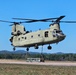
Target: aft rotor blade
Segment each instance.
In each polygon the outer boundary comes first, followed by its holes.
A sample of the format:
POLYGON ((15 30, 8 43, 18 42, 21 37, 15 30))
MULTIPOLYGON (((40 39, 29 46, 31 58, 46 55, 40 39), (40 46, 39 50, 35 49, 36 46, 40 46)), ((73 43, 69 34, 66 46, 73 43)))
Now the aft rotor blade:
POLYGON ((31 19, 19 18, 13 18, 11 19, 23 20, 34 20, 36 19, 31 19))
POLYGON ((12 23, 14 22, 8 21, 0 20, 0 22, 3 22, 12 23))
POLYGON ((29 19, 17 18, 13 18, 11 19, 23 20, 28 20, 22 23, 27 23, 36 22, 40 20, 33 19, 29 19))
POLYGON ((0 22, 12 23, 10 26, 12 26, 14 24, 15 25, 23 23, 27 23, 25 22, 14 22, 10 21, 0 20, 0 22))

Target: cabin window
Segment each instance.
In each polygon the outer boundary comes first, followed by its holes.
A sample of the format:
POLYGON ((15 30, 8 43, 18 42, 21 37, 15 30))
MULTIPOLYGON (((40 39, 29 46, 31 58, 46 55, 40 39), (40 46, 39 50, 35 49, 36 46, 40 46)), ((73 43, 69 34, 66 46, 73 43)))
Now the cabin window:
POLYGON ((24 37, 21 38, 24 39, 24 37))
POLYGON ((38 37, 40 37, 40 34, 38 34, 38 37))
POLYGON ((27 39, 26 36, 25 39, 27 39))
POLYGON ((48 37, 48 31, 45 32, 45 37, 48 37))
POLYGON ((20 40, 20 38, 17 39, 20 40))
POLYGON ((33 38, 33 35, 30 37, 33 38))

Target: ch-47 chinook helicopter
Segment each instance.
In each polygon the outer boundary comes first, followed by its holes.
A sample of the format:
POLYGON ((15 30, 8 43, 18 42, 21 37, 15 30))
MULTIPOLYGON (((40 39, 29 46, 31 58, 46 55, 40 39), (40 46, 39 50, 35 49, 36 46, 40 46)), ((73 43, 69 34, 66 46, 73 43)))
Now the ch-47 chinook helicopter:
POLYGON ((2 22, 14 23, 12 25, 12 30, 11 35, 12 35, 10 39, 11 44, 14 48, 13 49, 14 51, 16 47, 26 47, 27 52, 28 51, 30 47, 35 47, 35 49, 38 49, 38 46, 43 45, 41 46, 48 44, 48 47, 46 48, 51 49, 52 47, 51 48, 50 44, 57 43, 65 39, 66 35, 64 34, 60 28, 60 22, 67 23, 76 23, 76 21, 60 21, 61 19, 65 17, 66 16, 59 16, 61 17, 54 18, 50 18, 37 20, 33 19, 26 19, 18 18, 14 18, 12 19, 25 20, 24 22, 13 22, 0 20, 2 22), (26 31, 25 27, 20 23, 32 23, 33 22, 51 22, 53 23, 49 25, 50 27, 48 29, 35 31, 35 32, 26 31))
POLYGON ((23 22, 20 23, 24 23, 27 22, 25 23, 39 22, 37 21, 47 22, 51 22, 53 23, 48 26, 51 26, 47 29, 43 30, 39 30, 35 32, 32 32, 26 31, 24 26, 23 26, 19 23, 14 23, 14 25, 12 27, 12 37, 10 39, 11 42, 14 47, 14 51, 15 49, 15 47, 26 47, 27 52, 28 51, 30 47, 35 47, 35 49, 38 49, 38 46, 43 45, 41 46, 48 44, 48 47, 46 48, 51 49, 53 48, 50 46, 50 44, 57 43, 65 39, 66 36, 64 34, 60 28, 60 24, 59 23, 61 19, 65 17, 66 16, 61 16, 57 18, 39 19, 41 20, 29 19, 14 18, 13 19, 25 20, 27 21, 23 22))

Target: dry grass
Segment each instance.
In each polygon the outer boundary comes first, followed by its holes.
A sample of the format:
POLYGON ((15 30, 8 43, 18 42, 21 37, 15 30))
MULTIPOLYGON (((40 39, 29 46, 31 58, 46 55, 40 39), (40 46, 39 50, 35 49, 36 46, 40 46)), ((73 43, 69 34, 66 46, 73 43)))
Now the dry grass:
POLYGON ((14 64, 0 64, 0 75, 76 75, 76 66, 48 66, 34 65, 22 65, 16 64, 18 65, 14 64))

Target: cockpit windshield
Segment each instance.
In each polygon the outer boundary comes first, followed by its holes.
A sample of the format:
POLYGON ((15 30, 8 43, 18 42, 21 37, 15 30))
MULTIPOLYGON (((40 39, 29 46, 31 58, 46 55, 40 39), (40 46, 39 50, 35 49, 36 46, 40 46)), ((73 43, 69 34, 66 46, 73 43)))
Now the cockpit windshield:
POLYGON ((63 31, 57 30, 56 29, 56 33, 61 33, 63 31))
POLYGON ((64 34, 63 33, 61 30, 56 30, 56 33, 64 34))
POLYGON ((60 30, 54 29, 53 33, 56 33, 63 34, 62 30, 60 30))

